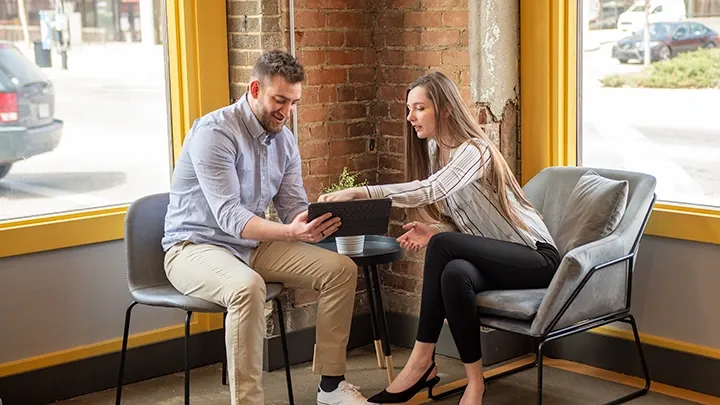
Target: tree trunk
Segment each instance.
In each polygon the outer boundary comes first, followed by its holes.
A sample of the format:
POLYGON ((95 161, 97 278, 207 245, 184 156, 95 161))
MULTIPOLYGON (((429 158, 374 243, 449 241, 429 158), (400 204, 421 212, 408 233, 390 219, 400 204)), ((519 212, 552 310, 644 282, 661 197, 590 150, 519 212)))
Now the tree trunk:
POLYGON ((644 15, 644 36, 643 40, 644 54, 644 65, 649 66, 651 62, 650 37, 650 26, 649 22, 650 6, 650 0, 645 0, 644 15))
POLYGON ((25 0, 17 0, 18 8, 18 13, 23 33, 23 41, 26 48, 30 48, 30 40, 28 23, 26 9, 25 4, 25 0))

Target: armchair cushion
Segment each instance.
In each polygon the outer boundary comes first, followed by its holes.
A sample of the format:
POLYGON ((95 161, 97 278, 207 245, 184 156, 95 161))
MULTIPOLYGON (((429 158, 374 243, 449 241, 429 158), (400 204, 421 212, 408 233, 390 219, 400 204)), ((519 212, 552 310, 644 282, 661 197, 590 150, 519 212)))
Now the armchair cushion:
POLYGON ((614 180, 598 175, 594 170, 588 170, 577 182, 569 198, 555 239, 560 255, 563 256, 574 248, 603 238, 609 235, 616 229, 624 214, 627 202, 629 185, 627 180, 614 180))
POLYGON ((532 320, 535 316, 546 292, 546 289, 529 289, 527 290, 494 290, 484 291, 476 295, 476 301, 481 315, 489 315, 516 319, 521 320, 532 320))

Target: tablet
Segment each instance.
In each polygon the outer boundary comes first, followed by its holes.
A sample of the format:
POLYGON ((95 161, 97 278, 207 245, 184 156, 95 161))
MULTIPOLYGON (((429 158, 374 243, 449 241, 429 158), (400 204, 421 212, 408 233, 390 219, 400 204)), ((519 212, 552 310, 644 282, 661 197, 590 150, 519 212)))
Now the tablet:
POLYGON ((339 217, 342 223, 338 230, 329 237, 345 236, 368 235, 384 235, 388 233, 392 204, 391 198, 383 198, 381 199, 366 199, 337 202, 318 202, 310 203, 308 209, 308 222, 328 212, 332 213, 334 217, 339 217))

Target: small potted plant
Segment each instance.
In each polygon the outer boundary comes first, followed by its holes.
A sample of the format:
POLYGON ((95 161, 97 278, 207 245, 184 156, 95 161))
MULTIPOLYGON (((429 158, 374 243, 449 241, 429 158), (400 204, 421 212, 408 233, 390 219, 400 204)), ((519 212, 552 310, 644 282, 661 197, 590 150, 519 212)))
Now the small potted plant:
MULTIPOLYGON (((335 237, 336 244, 338 253, 348 255, 359 254, 363 252, 364 248, 365 235, 358 235, 354 236, 341 236, 335 237)), ((342 172, 337 183, 330 185, 323 190, 323 193, 329 193, 355 187, 361 187, 366 185, 368 181, 356 182, 356 175, 349 174, 347 167, 345 167, 342 172)))

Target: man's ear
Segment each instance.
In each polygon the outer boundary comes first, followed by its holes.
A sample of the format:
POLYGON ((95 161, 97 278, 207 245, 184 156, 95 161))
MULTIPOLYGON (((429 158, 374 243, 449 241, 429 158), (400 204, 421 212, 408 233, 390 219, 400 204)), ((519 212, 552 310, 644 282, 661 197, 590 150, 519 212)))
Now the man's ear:
POLYGON ((257 99, 259 98, 260 88, 260 84, 259 80, 255 79, 250 82, 249 87, 249 92, 252 97, 252 98, 257 99))

